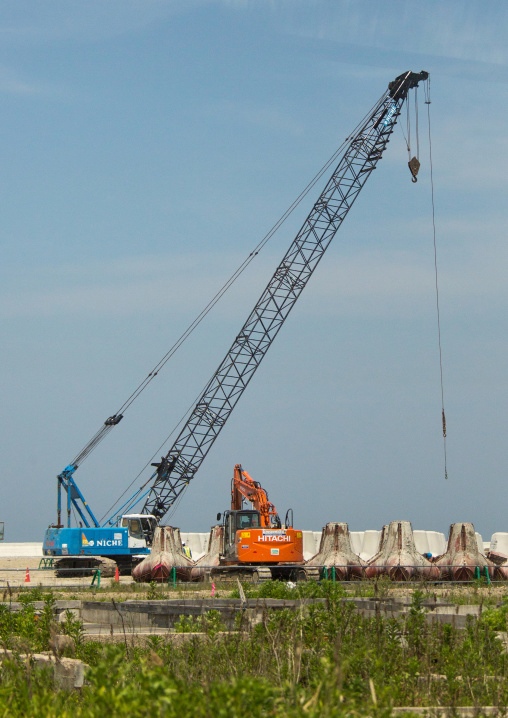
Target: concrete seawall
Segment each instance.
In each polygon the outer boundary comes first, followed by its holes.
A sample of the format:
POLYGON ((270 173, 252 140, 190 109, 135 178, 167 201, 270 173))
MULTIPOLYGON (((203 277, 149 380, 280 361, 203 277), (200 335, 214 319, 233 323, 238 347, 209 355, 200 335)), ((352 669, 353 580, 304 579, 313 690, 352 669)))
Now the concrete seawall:
POLYGON ((0 545, 0 557, 43 557, 42 548, 42 542, 5 543, 1 542, 0 545))

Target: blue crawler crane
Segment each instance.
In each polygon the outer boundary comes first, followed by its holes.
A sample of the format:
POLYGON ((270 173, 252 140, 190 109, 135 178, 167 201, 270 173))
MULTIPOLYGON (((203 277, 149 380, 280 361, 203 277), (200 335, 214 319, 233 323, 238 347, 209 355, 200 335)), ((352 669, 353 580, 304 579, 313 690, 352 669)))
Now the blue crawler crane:
MULTIPOLYGON (((134 513, 117 513, 101 526, 92 511, 76 483, 73 476, 78 466, 77 462, 66 467, 58 477, 58 522, 46 530, 43 546, 43 555, 58 557, 57 568, 69 570, 75 568, 101 568, 106 574, 115 572, 118 565, 120 572, 130 572, 134 563, 149 554, 152 538, 157 522, 154 516, 134 513), (66 495, 67 511, 67 527, 61 523, 62 503, 62 488, 66 495), (73 507, 81 519, 78 527, 71 527, 71 511, 73 507)), ((130 499, 119 511, 132 504, 130 499)), ((135 502, 139 500, 137 491, 135 502)))
MULTIPOLYGON (((85 458, 121 419, 125 410, 153 378, 168 359, 163 359, 115 415, 108 418, 80 453, 58 476, 58 522, 47 529, 43 550, 45 555, 59 557, 65 566, 92 565, 94 561, 120 565, 122 569, 130 567, 135 559, 148 553, 155 528, 192 480, 331 242, 368 178, 376 167, 389 141, 409 91, 428 79, 428 73, 408 71, 397 77, 340 148, 343 152, 330 178, 235 340, 194 407, 175 442, 148 479, 120 510, 116 515, 100 526, 74 480, 74 473, 85 458), (62 488, 67 498, 67 527, 61 523, 62 488), (71 528, 71 508, 79 514, 79 527, 71 528), (142 498, 146 500, 140 514, 129 513, 142 498)), ((318 179, 339 156, 339 149, 318 175, 318 179)), ((419 163, 410 161, 410 170, 415 181, 419 163)))

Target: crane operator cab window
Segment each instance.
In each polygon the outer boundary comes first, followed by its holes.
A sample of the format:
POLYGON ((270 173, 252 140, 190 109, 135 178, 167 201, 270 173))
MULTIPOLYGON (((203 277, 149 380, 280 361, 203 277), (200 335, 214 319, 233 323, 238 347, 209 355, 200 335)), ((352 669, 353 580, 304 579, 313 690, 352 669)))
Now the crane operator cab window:
POLYGON ((129 519, 128 522, 129 535, 134 538, 138 538, 140 539, 144 538, 140 519, 129 519))
POLYGON ((130 537, 141 540, 146 539, 149 546, 149 540, 153 532, 154 526, 151 525, 156 522, 150 517, 133 517, 126 516, 122 517, 121 526, 128 528, 128 532, 130 537))

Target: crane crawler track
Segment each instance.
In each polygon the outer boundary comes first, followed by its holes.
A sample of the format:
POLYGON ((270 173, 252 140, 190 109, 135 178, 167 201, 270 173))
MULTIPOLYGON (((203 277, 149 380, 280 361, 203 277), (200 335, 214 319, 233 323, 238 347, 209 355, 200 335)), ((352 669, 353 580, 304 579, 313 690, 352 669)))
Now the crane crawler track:
POLYGON ((54 567, 57 577, 65 578, 74 577, 83 577, 92 576, 96 570, 101 570, 101 577, 114 577, 118 565, 120 573, 130 573, 131 566, 124 566, 109 558, 97 556, 68 556, 55 560, 54 567))

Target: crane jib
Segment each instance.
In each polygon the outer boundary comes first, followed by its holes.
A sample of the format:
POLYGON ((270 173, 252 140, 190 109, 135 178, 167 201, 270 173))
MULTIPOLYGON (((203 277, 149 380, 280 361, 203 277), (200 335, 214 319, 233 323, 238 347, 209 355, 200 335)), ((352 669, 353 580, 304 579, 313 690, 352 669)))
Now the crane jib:
POLYGON ((385 117, 383 120, 383 126, 387 126, 397 111, 397 104, 393 103, 390 108, 389 108, 385 117))
POLYGON ((409 90, 428 78, 428 73, 423 71, 419 73, 405 72, 390 83, 388 89, 376 106, 352 137, 332 175, 225 357, 212 377, 166 457, 171 468, 161 467, 153 475, 154 482, 142 510, 142 514, 152 514, 159 522, 182 493, 197 471, 290 312, 385 149, 409 90))

